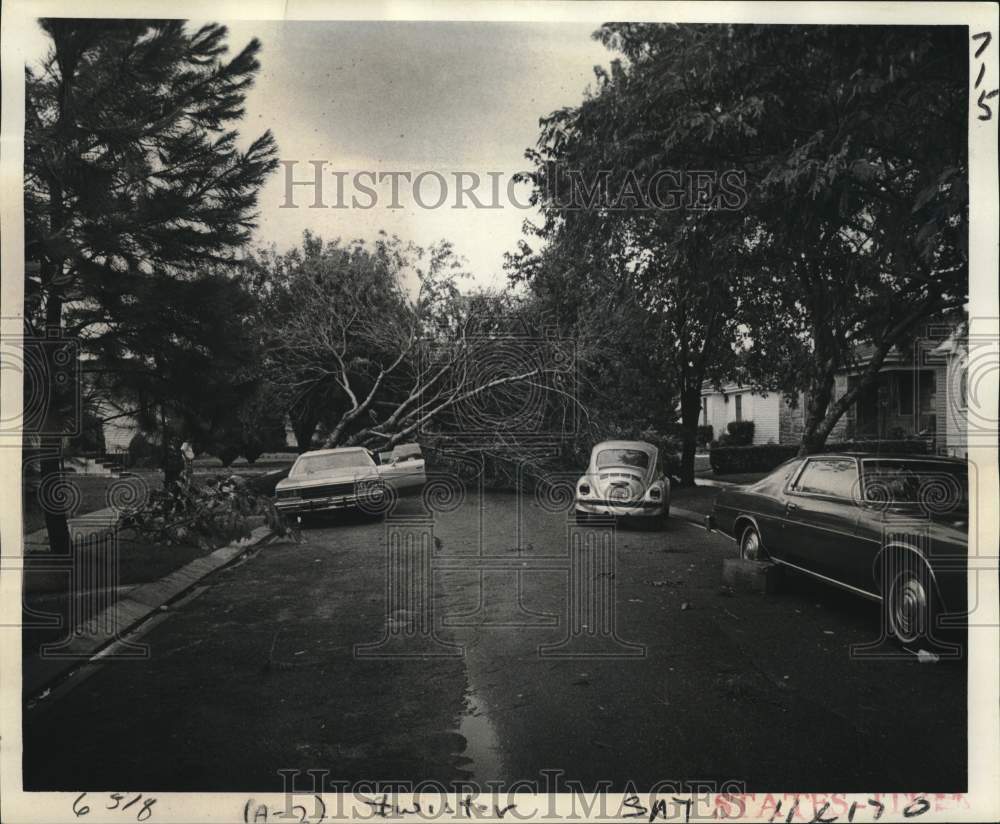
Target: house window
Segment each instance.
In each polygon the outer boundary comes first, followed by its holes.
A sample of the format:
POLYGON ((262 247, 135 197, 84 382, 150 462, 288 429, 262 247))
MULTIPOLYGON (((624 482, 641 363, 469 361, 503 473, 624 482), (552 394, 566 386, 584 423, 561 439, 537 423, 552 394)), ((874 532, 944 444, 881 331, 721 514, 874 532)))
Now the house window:
POLYGON ((735 421, 742 421, 742 394, 734 395, 735 407, 735 421))
POLYGON ((959 367, 960 372, 959 379, 959 400, 961 409, 967 409, 967 372, 965 363, 961 363, 959 367))
POLYGON ((702 425, 708 425, 708 400, 707 396, 703 396, 701 400, 702 421, 702 425))
POLYGON ((913 414, 914 410, 914 387, 915 373, 903 372, 896 374, 895 378, 896 390, 896 414, 903 416, 909 416, 913 414))

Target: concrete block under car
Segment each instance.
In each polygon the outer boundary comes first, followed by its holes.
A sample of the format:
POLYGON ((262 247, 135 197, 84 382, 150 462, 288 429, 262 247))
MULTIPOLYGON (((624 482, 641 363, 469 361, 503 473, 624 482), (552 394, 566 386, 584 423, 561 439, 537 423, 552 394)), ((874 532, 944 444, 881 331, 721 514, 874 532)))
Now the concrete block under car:
POLYGON ((776 564, 769 562, 732 558, 723 560, 723 569, 722 574, 723 584, 737 591, 758 592, 768 594, 772 594, 777 591, 781 572, 781 568, 776 564))

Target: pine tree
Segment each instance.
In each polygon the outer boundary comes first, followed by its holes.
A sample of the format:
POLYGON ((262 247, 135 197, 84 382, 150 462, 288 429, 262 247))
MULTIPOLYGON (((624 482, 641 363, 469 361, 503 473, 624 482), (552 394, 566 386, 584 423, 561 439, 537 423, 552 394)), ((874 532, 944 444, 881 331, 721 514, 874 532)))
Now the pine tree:
MULTIPOLYGON (((244 115, 244 100, 259 68, 260 43, 255 39, 228 61, 225 27, 210 23, 190 32, 185 21, 52 19, 40 22, 53 44, 41 68, 26 71, 25 178, 26 262, 25 298, 26 316, 37 334, 56 334, 88 341, 95 330, 106 332, 135 319, 128 310, 140 301, 150 307, 176 298, 176 282, 196 280, 201 270, 231 261, 253 231, 259 187, 277 164, 274 138, 267 131, 242 149, 234 125, 244 115)), ((46 514, 52 550, 69 552, 65 511, 46 514)), ((61 403, 52 403, 44 432, 58 431, 61 403)), ((42 460, 42 477, 59 473, 58 454, 42 460)))

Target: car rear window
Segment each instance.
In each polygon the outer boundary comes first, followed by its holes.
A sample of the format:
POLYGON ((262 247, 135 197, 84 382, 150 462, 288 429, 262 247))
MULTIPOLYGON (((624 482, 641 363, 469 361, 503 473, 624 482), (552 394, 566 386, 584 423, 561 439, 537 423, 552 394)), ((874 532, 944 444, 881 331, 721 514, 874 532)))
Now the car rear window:
POLYGON ((934 511, 947 511, 968 506, 968 475, 966 466, 941 462, 885 459, 863 461, 863 475, 866 500, 894 504, 918 504, 934 511))
POLYGON ((642 469, 648 469, 650 462, 650 454, 644 450, 622 449, 605 449, 598 453, 596 461, 597 468, 603 468, 611 466, 631 466, 642 469))

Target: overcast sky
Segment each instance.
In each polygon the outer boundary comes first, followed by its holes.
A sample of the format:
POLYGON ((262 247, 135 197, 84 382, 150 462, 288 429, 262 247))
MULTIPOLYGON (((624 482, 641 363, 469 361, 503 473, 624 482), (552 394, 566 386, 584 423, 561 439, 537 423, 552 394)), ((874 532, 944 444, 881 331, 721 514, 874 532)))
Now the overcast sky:
MULTIPOLYGON (((332 205, 336 199, 334 170, 349 172, 344 185, 345 201, 351 203, 353 174, 361 170, 411 172, 436 171, 445 175, 451 190, 446 206, 432 210, 416 208, 402 180, 401 209, 390 209, 389 182, 378 187, 380 199, 374 209, 310 209, 312 194, 299 186, 294 193, 299 209, 284 209, 284 169, 275 175, 261 193, 258 242, 286 248, 296 243, 306 227, 328 238, 372 238, 380 228, 423 245, 444 237, 452 241, 481 285, 502 285, 502 253, 515 249, 524 219, 536 213, 511 206, 504 195, 508 176, 527 167, 523 152, 537 141, 539 118, 560 107, 578 104, 594 78, 593 65, 609 63, 609 53, 590 37, 594 24, 346 22, 296 22, 220 21, 229 24, 232 53, 256 36, 262 41, 261 72, 247 100, 247 115, 239 130, 246 141, 271 128, 283 160, 297 161, 296 179, 311 179, 310 160, 328 160, 323 199, 332 205), (454 171, 470 171, 483 177, 480 200, 489 200, 488 172, 501 172, 501 210, 454 209, 454 171)), ((421 187, 425 203, 438 200, 437 179, 428 178, 421 187)), ((40 34, 38 52, 46 47, 40 34)))

